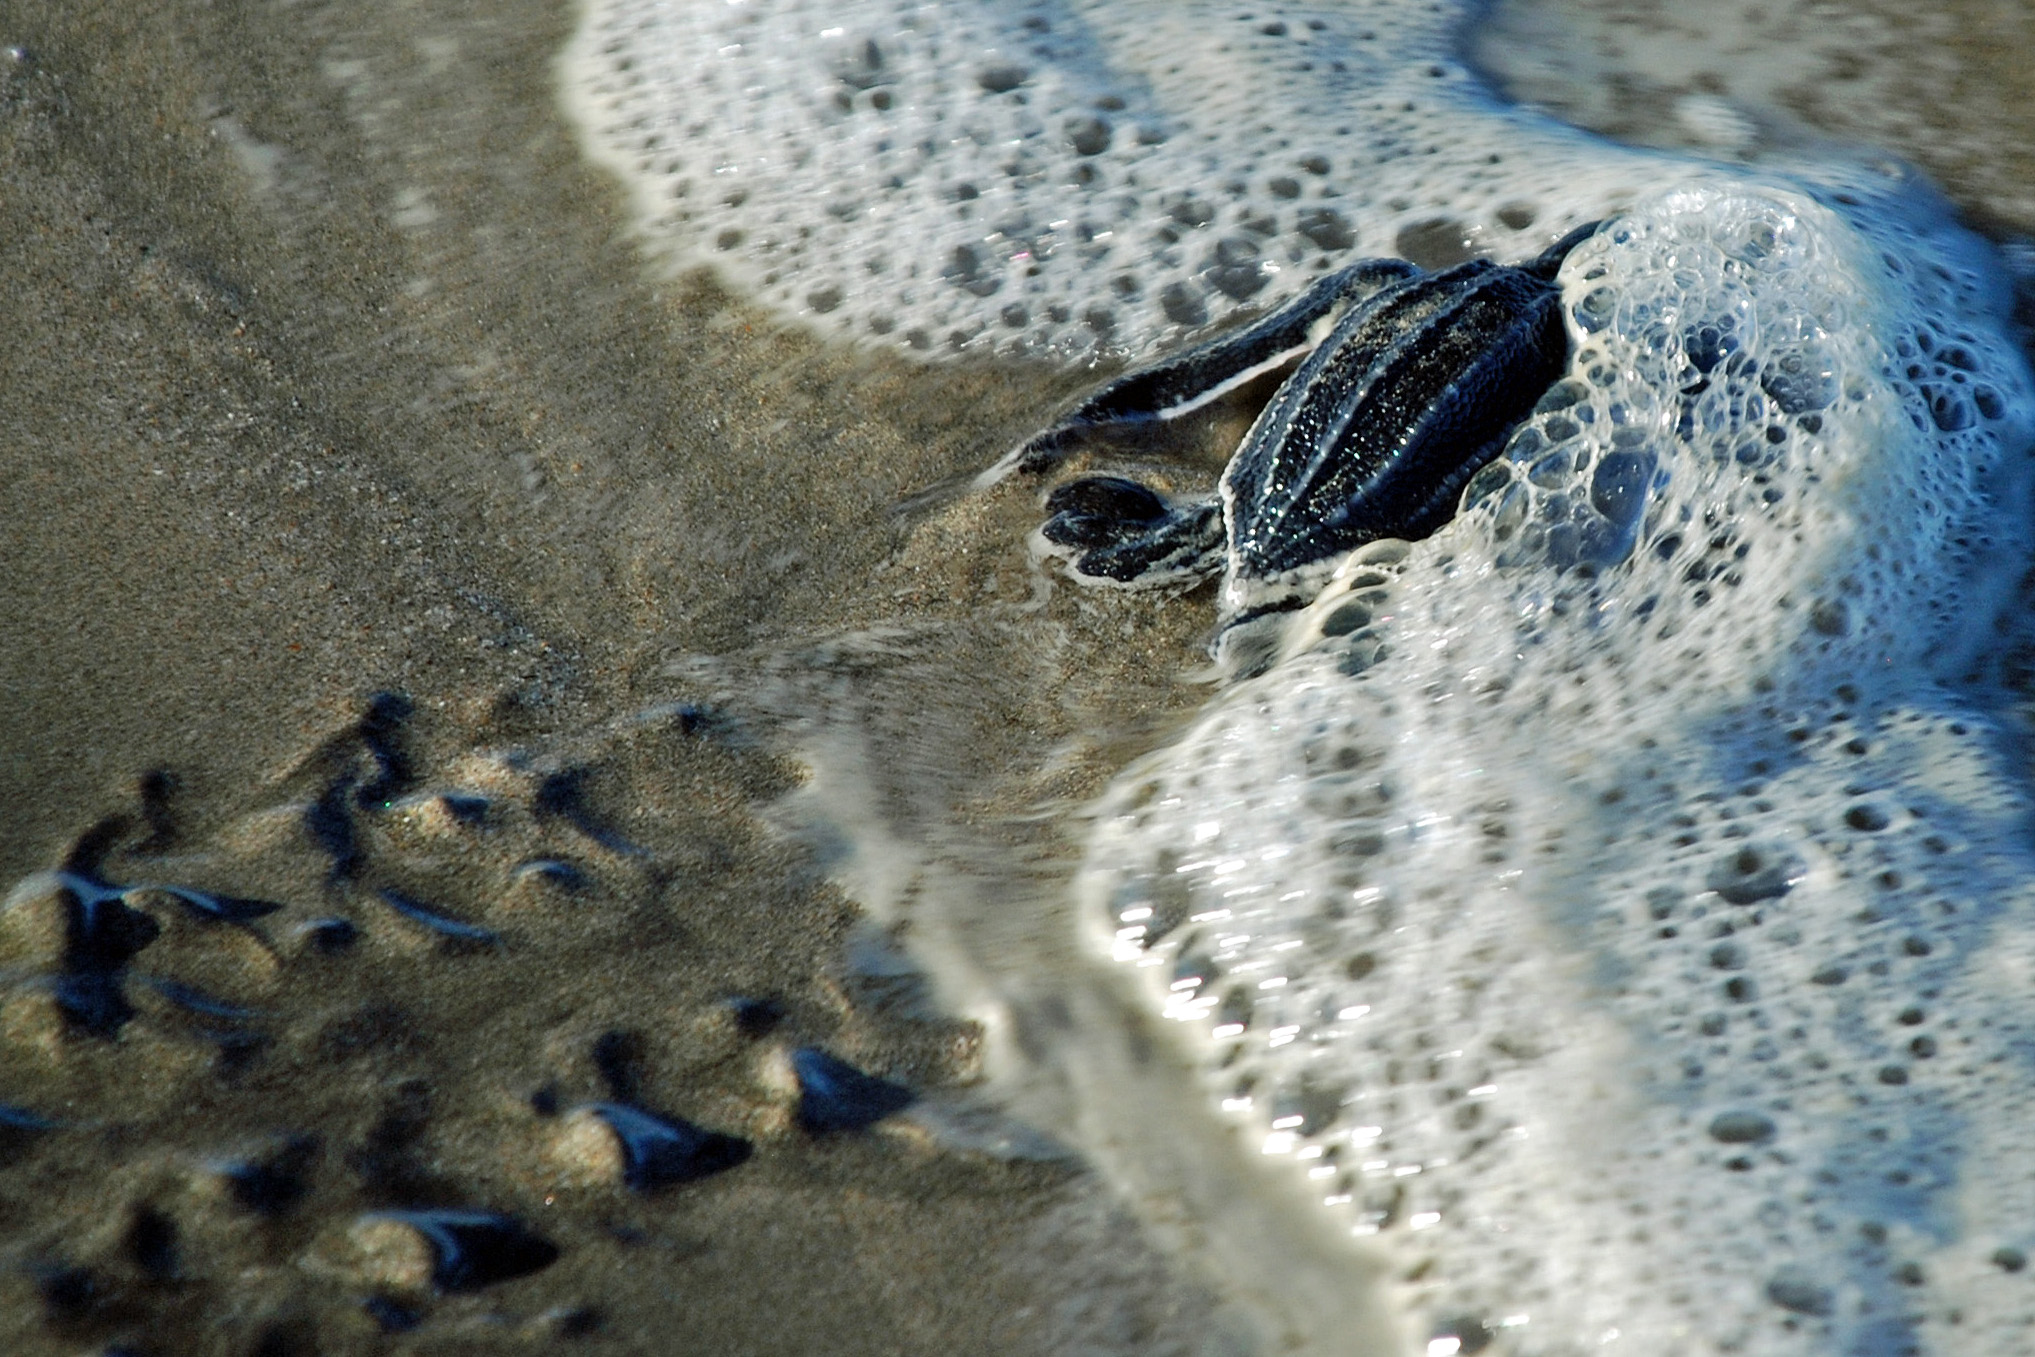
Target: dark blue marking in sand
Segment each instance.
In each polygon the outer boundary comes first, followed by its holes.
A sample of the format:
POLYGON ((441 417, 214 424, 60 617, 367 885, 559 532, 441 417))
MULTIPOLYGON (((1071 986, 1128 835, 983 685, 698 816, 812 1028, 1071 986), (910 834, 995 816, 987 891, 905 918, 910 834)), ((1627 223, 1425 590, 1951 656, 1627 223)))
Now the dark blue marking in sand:
POLYGON ((103 872, 105 860, 129 826, 125 816, 109 816, 99 821, 75 840, 58 870, 62 873, 82 878, 104 885, 103 872))
POLYGON ((0 1133, 13 1132, 37 1133, 56 1129, 62 1124, 16 1104, 0 1102, 0 1133))
POLYGON ((310 921, 301 927, 310 948, 322 956, 338 956, 350 950, 358 941, 360 930, 351 920, 338 917, 327 917, 310 921))
POLYGON ((8 1165, 26 1154, 30 1147, 45 1134, 59 1128, 61 1124, 19 1105, 0 1102, 0 1168, 8 1165))
POLYGON ((213 1071, 222 1081, 231 1082, 253 1065, 271 1043, 266 1034, 246 1029, 235 1028, 222 1030, 202 1028, 200 1034, 217 1046, 213 1071))
POLYGON ((623 1103, 599 1102, 586 1105, 586 1109, 600 1118, 616 1136, 624 1149, 624 1180, 631 1189, 642 1192, 706 1178, 735 1168, 750 1159, 754 1147, 743 1138, 703 1128, 681 1119, 664 1117, 623 1103))
POLYGON ((178 899, 192 916, 206 921, 230 924, 245 924, 279 911, 284 907, 278 902, 219 894, 180 886, 163 885, 152 887, 178 899))
POLYGON ((758 1039, 769 1034, 782 1024, 786 1016, 782 1005, 774 999, 766 998, 734 997, 727 1004, 739 1033, 750 1039, 758 1039))
MULTIPOLYGON (((278 904, 178 886, 122 886, 107 879, 103 865, 130 824, 124 816, 103 819, 78 838, 55 874, 64 910, 65 940, 52 992, 68 1029, 93 1036, 112 1038, 137 1014, 125 991, 129 963, 160 936, 163 927, 151 914, 128 905, 124 897, 136 890, 159 891, 178 901, 186 912, 205 923, 244 926, 281 908, 278 904)), ((239 1021, 255 1013, 214 999, 175 981, 148 978, 149 984, 173 1003, 201 1016, 239 1021)), ((209 1034, 244 1055, 249 1048, 244 1033, 209 1034)))
MULTIPOLYGON (((75 841, 56 874, 65 908, 65 944, 52 991, 68 1028, 93 1036, 114 1037, 136 1013, 124 990, 130 961, 160 936, 163 927, 150 914, 127 905, 125 897, 134 890, 158 891, 178 901, 188 914, 206 923, 244 926, 283 908, 276 903, 172 885, 123 886, 106 879, 103 864, 130 824, 124 816, 103 819, 75 841)), ((219 1002, 174 981, 150 979, 149 983, 172 1002, 202 1016, 241 1020, 254 1012, 219 1002)), ((246 1045, 240 1033, 221 1038, 238 1048, 246 1045)))
POLYGON ((628 724, 636 729, 675 725, 681 735, 714 736, 729 736, 737 732, 737 723, 723 711, 691 702, 682 701, 656 704, 643 709, 630 718, 628 724))
POLYGON ((378 891, 380 898, 398 914, 448 939, 479 945, 498 945, 501 940, 499 934, 483 926, 467 923, 440 912, 392 889, 383 888, 378 891))
POLYGON ((752 1146, 746 1139, 706 1129, 679 1118, 653 1112, 640 1105, 643 1080, 644 1043, 637 1034, 611 1029, 593 1042, 591 1057, 612 1099, 588 1104, 584 1108, 600 1118, 618 1138, 624 1151, 624 1180, 630 1188, 642 1192, 708 1177, 739 1166, 752 1155, 752 1146))
POLYGON ((596 1039, 591 1050, 592 1059, 612 1098, 618 1102, 631 1103, 638 1101, 641 1095, 643 1053, 643 1040, 635 1034, 618 1030, 609 1030, 596 1039))
POLYGON ((67 871, 57 874, 68 900, 63 968, 68 972, 116 972, 160 935, 161 926, 146 913, 128 906, 122 898, 125 888, 67 871))
POLYGON ((684 735, 699 735, 725 733, 732 723, 724 713, 689 702, 681 702, 653 710, 657 716, 669 716, 684 735))
POLYGON ((810 1133, 820 1134, 861 1129, 907 1108, 917 1096, 909 1089, 860 1070, 816 1048, 806 1047, 795 1050, 791 1058, 801 1095, 797 1116, 799 1124, 810 1133))
POLYGON ((169 801, 178 788, 178 780, 170 770, 157 768, 145 772, 137 782, 137 795, 142 816, 149 832, 147 837, 133 847, 132 852, 144 855, 155 855, 165 851, 175 840, 175 824, 169 810, 169 801))
POLYGON ((59 1322, 75 1322, 91 1314, 106 1298, 107 1290, 93 1271, 87 1268, 71 1266, 44 1266, 34 1270, 35 1285, 46 1315, 59 1322))
POLYGON ((530 860, 520 864, 513 870, 512 879, 520 881, 532 877, 538 877, 569 893, 576 893, 584 889, 587 883, 585 873, 574 864, 560 859, 544 858, 530 860))
MULTIPOLYGON (((163 926, 148 913, 125 903, 131 891, 162 891, 200 922, 245 926, 282 908, 277 903, 173 885, 125 886, 106 880, 106 861, 128 827, 125 816, 109 816, 78 836, 55 875, 63 903, 63 953, 50 989, 68 1030, 100 1038, 116 1038, 137 1011, 126 996, 128 964, 163 933, 163 926)), ((149 976, 148 984, 172 1003, 201 1017, 241 1021, 255 1012, 214 998, 176 982, 149 976)), ((209 1031, 230 1064, 241 1064, 255 1047, 241 1031, 209 1031)))
POLYGON ((184 983, 163 977, 145 976, 142 981, 179 1008, 196 1015, 234 1022, 242 1022, 261 1016, 260 1011, 220 1000, 184 983))
POLYGON ((176 1279, 180 1270, 178 1228, 170 1217, 153 1208, 143 1208, 134 1215, 123 1241, 124 1250, 130 1260, 152 1282, 167 1282, 176 1279))
POLYGON ((647 852, 600 822, 588 805, 585 784, 588 770, 581 768, 569 768, 547 775, 539 785, 533 801, 533 810, 540 820, 553 819, 562 821, 583 835, 611 851, 632 856, 643 856, 647 852))
POLYGON ((226 1165, 221 1172, 233 1200, 241 1209, 257 1215, 272 1217, 285 1213, 298 1204, 310 1191, 309 1176, 320 1153, 320 1141, 313 1135, 295 1135, 287 1138, 267 1154, 226 1165))
POLYGON ((413 705, 407 695, 383 690, 371 696, 367 710, 356 727, 356 733, 375 765, 375 775, 359 787, 355 799, 360 807, 373 809, 384 808, 414 780, 410 766, 397 742, 400 729, 412 713, 413 705))
POLYGON ((474 794, 456 793, 443 793, 437 798, 447 813, 462 825, 477 826, 484 824, 490 805, 486 797, 474 794))
POLYGON ((555 1332, 559 1337, 568 1338, 586 1337, 598 1332, 604 1322, 600 1312, 590 1307, 582 1306, 556 1313, 555 1332))
POLYGON ((126 964, 160 935, 160 925, 147 914, 123 903, 124 890, 101 877, 99 867, 125 822, 111 818, 81 837, 56 875, 65 900, 65 942, 60 972, 54 983, 54 995, 68 1028, 93 1036, 114 1037, 136 1012, 123 993, 126 964))
POLYGON ((423 1321, 423 1314, 418 1310, 387 1296, 375 1295, 362 1300, 362 1308, 378 1325, 384 1333, 395 1334, 408 1332, 418 1327, 423 1321))
POLYGON ((534 1273, 551 1265, 561 1253, 558 1247, 530 1230, 513 1217, 493 1212, 429 1209, 425 1210, 395 1210, 370 1213, 365 1219, 395 1221, 417 1231, 429 1244, 433 1255, 432 1283, 443 1292, 469 1291, 534 1273))
POLYGON ((355 781, 350 773, 335 780, 318 799, 305 809, 302 823, 312 842, 332 860, 329 876, 333 882, 350 880, 358 876, 362 863, 361 850, 351 817, 350 796, 355 781))
POLYGON ((91 1036, 113 1038, 137 1012, 125 995, 120 974, 108 972, 86 971, 58 976, 53 992, 67 1028, 91 1036))

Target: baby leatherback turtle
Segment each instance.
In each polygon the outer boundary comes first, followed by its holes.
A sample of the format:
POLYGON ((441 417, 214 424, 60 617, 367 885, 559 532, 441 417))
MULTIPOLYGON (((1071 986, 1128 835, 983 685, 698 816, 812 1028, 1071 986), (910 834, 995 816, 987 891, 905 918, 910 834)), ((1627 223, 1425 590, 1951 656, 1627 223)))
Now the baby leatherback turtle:
POLYGON ((1594 223, 1574 230, 1529 262, 1507 267, 1480 258, 1431 274, 1404 260, 1365 260, 1331 275, 1289 304, 1242 328, 1112 382, 1053 427, 1028 440, 989 474, 1047 471, 1091 431, 1182 416, 1306 354, 1260 414, 1220 478, 1217 497, 1174 504, 1143 483, 1112 475, 1081 476, 1050 491, 1042 537, 1083 582, 1130 587, 1179 586, 1225 572, 1216 654, 1228 658, 1241 624, 1303 606, 1343 555, 1373 540, 1425 538, 1451 519, 1468 478, 1498 454, 1511 430, 1565 371, 1568 345, 1555 273, 1572 249, 1598 229, 1594 223))

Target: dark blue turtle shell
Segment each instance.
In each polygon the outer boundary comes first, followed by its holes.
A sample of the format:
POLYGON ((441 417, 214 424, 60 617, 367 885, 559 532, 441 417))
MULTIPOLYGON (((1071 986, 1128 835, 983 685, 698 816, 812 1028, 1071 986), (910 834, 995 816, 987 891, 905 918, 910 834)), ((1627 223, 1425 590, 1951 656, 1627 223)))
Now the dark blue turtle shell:
POLYGON ((1076 578, 1131 587, 1179 586, 1223 571, 1224 628, 1304 605, 1308 571, 1374 539, 1427 537, 1448 522, 1469 479, 1490 460, 1568 365, 1568 343, 1556 275, 1567 255, 1601 225, 1593 222, 1568 233, 1535 259, 1510 267, 1479 259, 1430 275, 1399 259, 1351 264, 1265 317, 1109 383, 1055 426, 1027 440, 980 479, 987 485, 1011 471, 1047 471, 1096 430, 1175 419, 1305 355, 1260 414, 1221 478, 1218 500, 1175 504, 1145 485, 1107 474, 1076 478, 1051 490, 1040 535, 1049 550, 1063 551, 1076 578))
POLYGON ((1346 314, 1265 407, 1223 475, 1230 571, 1236 576, 1265 578, 1313 564, 1380 537, 1426 537, 1450 519, 1467 479, 1498 453, 1510 429, 1525 416, 1566 367, 1568 344, 1554 274, 1565 248, 1521 266, 1499 266, 1483 259, 1395 282, 1346 314))

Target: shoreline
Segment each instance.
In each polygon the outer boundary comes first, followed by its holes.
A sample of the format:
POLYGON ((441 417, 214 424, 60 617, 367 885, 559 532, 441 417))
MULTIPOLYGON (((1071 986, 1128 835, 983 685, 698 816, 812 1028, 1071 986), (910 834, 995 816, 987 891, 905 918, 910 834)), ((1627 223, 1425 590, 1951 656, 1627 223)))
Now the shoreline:
MULTIPOLYGON (((1201 707, 1198 609, 1050 587, 1022 551, 1035 509, 1016 487, 900 517, 896 506, 983 465, 1093 374, 981 362, 941 365, 842 350, 760 313, 697 273, 662 278, 644 264, 619 187, 582 157, 553 85, 573 13, 532 0, 478 18, 447 2, 384 12, 166 4, 14 18, 24 57, 0 58, 0 238, 28 295, 0 346, 11 479, 0 690, 8 695, 0 894, 55 861, 105 814, 133 818, 108 879, 183 884, 282 905, 246 930, 199 928, 173 900, 140 903, 163 931, 131 961, 137 1013, 110 1042, 71 1037, 39 977, 59 962, 47 933, 0 925, 0 1099, 56 1123, 0 1144, 0 1347, 32 1353, 136 1339, 233 1354, 278 1334, 287 1351, 518 1351, 577 1330, 600 1352, 1249 1352, 1251 1320, 1165 1241, 1195 1220, 1138 1220, 1093 1171, 1000 1125, 978 1038, 914 989, 909 872, 885 887, 908 907, 886 918, 833 885, 842 863, 787 840, 779 817, 811 774, 784 759, 802 730, 845 732, 898 760, 863 809, 890 833, 935 835, 979 869, 980 912, 1039 904, 1074 863, 1073 811, 1201 707), (547 1087, 567 1107, 609 1095, 597 1045, 612 1032, 634 1040, 644 1103, 753 1141, 743 1169, 645 1197, 531 1101, 547 1087), (564 1250, 554 1266, 501 1288, 444 1296, 354 1249, 361 1213, 415 1198, 515 1213, 564 1250), (831 1141, 797 1131, 783 1062, 808 1045, 900 1082, 982 1133, 973 1149, 937 1119, 831 1141), (364 867, 344 880, 303 825, 340 771, 369 768, 359 734, 370 694, 390 689, 416 705, 397 737, 412 775, 390 808, 352 808, 364 867), (302 1205, 269 1218, 233 1205, 217 1164, 255 1160, 292 1134, 316 1139, 302 1205), (499 949, 463 950, 385 908, 389 889, 503 937, 499 949), (218 1024, 144 979, 171 981, 258 1016, 218 1024), (145 774, 172 772, 165 840, 149 848, 145 774), (310 926, 336 916, 361 925, 356 951, 320 957, 310 926), (769 998, 785 1016, 755 1039, 730 1018, 733 998, 769 998), (387 1290, 422 1321, 394 1335, 360 1303, 387 1290), (46 1282, 70 1269, 95 1279, 92 1298, 53 1310, 46 1282), (171 1265, 135 1245, 137 1220, 171 1221, 171 1265), (555 859, 587 879, 569 891, 517 870, 555 859), (558 812, 556 775, 577 777, 584 811, 558 812), (477 828, 445 795, 484 799, 477 828), (690 726, 673 702, 727 717, 690 726)), ((1882 5, 1857 8, 1900 41, 1936 40, 1859 107, 1787 93, 1778 107, 1834 136, 1890 135, 1995 233, 2035 231, 2027 77, 1882 5), (1950 97, 1903 103, 1948 68, 1950 97)), ((1691 91, 1629 75, 1632 98, 1591 115, 1624 128, 1691 91)))

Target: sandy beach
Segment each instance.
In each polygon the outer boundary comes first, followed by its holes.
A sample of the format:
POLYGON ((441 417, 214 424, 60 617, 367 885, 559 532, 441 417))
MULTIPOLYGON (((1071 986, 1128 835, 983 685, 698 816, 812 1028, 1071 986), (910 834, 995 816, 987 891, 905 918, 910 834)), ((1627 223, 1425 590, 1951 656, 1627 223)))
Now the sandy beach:
MULTIPOLYGON (((1238 1354, 1282 1351, 1292 1336, 1210 1276, 1205 1221, 1155 1182, 1126 1194, 1075 1149, 1083 1113, 1067 1090, 1000 1085, 984 1037, 916 974, 914 947, 999 948, 1053 965, 1077 946, 1054 904, 1078 850, 1078 808, 1206 700, 1205 608, 1065 588, 1026 556, 1035 488, 963 494, 964 483, 1099 374, 978 359, 938 365, 824 342, 637 248, 619 186, 586 159, 557 102, 554 63, 577 18, 571 4, 0 3, 0 246, 16 300, 0 333, 0 555, 9 582, 0 621, 0 1109, 0 1351, 254 1354, 409 1352, 1238 1354), (450 1285, 424 1234, 389 1211, 499 1212, 556 1252, 542 1266, 450 1285), (607 1108, 620 1104, 743 1139, 749 1156, 727 1170, 643 1190, 607 1108), (911 1093, 917 1105, 863 1130, 802 1126, 794 1054, 818 1050, 911 1093), (109 938, 88 958, 58 899, 55 868, 106 889, 109 938), (915 933, 923 893, 946 891, 966 942, 915 933)), ((1615 36, 1661 31, 1667 5, 1500 6, 1486 60, 1515 94, 1613 137, 1686 147, 1721 134, 1686 113, 1689 94, 1758 111, 1749 138, 1831 138, 1884 146, 1927 170, 1975 227, 2006 243, 2035 232, 2028 15, 1979 0, 1924 17, 1887 2, 1802 7, 1674 51, 1615 36)), ((1042 980, 1026 1030, 997 1035, 1049 1072, 1059 1023, 1091 1019, 1042 980)), ((1240 430, 1232 418, 1169 474, 1205 476, 1240 430)))

